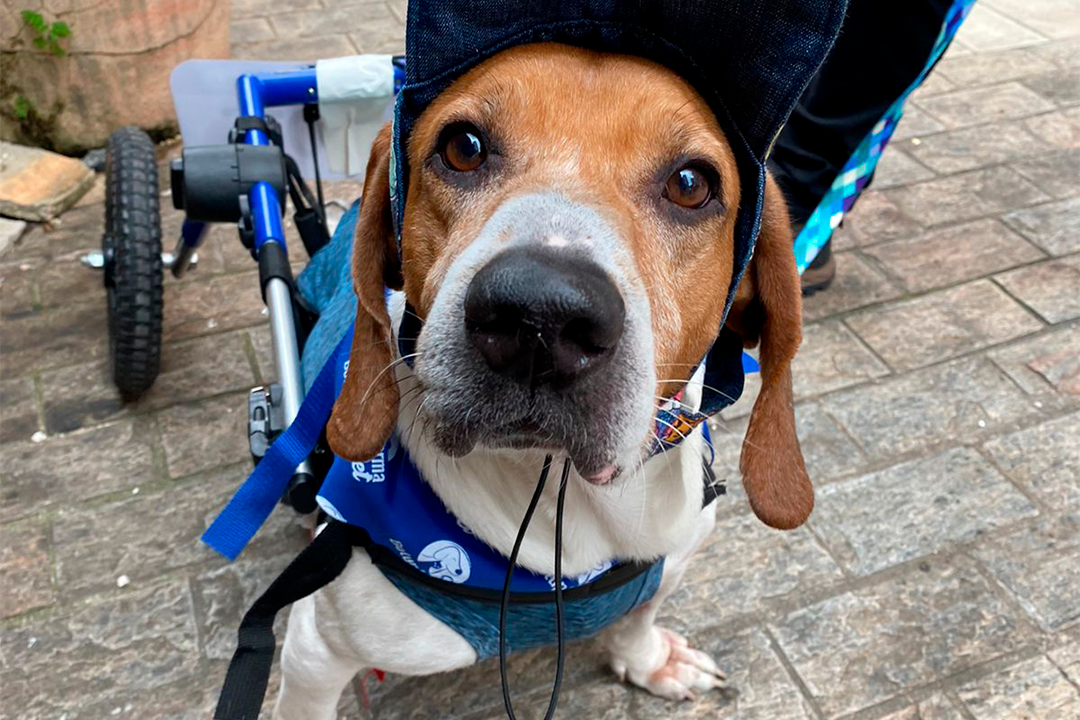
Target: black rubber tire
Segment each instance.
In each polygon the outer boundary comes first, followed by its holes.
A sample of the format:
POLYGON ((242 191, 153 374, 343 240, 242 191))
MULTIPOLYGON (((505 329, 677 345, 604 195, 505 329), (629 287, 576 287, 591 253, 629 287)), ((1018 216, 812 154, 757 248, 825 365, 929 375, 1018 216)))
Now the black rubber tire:
POLYGON ((106 170, 105 232, 102 243, 104 253, 111 369, 114 382, 124 399, 136 399, 152 386, 158 375, 160 366, 163 302, 163 285, 161 251, 160 205, 156 151, 153 143, 143 131, 133 126, 114 131, 107 144, 106 170))

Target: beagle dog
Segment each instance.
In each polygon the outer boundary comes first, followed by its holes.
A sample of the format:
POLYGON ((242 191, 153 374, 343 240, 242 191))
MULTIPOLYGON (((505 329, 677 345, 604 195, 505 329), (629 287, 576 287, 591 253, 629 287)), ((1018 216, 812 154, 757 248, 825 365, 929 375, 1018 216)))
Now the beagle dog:
MULTIPOLYGON (((673 592, 714 523, 714 507, 703 507, 701 428, 664 454, 649 458, 657 410, 681 391, 680 402, 693 404, 702 390, 696 368, 725 323, 750 347, 760 345, 761 382, 739 463, 750 504, 762 522, 783 530, 801 525, 813 507, 813 494, 795 432, 790 367, 801 337, 801 297, 785 203, 770 178, 755 253, 723 318, 734 263, 733 230, 741 196, 733 150, 709 106, 685 80, 664 66, 641 58, 542 42, 501 51, 460 77, 425 109, 409 135, 407 199, 399 250, 390 211, 391 129, 385 127, 374 142, 355 239, 352 272, 358 307, 347 375, 327 429, 331 447, 341 458, 371 459, 395 432, 437 497, 475 536, 508 557, 545 454, 573 462, 565 505, 563 575, 582 575, 609 558, 647 561, 666 556, 660 587, 650 600, 610 626, 599 636, 617 676, 664 698, 690 699, 723 683, 713 659, 654 622, 662 600, 673 592), (407 311, 422 321, 411 366, 399 354, 396 333, 407 311)), ((282 682, 274 717, 283 720, 331 719, 343 688, 364 667, 417 676, 463 668, 478 658, 471 644, 397 591, 361 548, 338 579, 292 606, 283 653, 282 682)), ((552 575, 556 486, 548 486, 521 548, 518 564, 542 575, 552 575)))

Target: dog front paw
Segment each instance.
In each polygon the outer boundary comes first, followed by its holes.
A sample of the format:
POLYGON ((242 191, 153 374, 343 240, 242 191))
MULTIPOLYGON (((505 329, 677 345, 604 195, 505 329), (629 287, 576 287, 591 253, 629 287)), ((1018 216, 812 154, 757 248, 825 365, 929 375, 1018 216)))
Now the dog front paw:
POLYGON ((654 627, 654 651, 651 658, 613 658, 612 667, 621 680, 630 682, 658 696, 674 700, 696 700, 698 695, 713 689, 726 687, 726 677, 709 655, 690 646, 686 638, 670 630, 654 627))

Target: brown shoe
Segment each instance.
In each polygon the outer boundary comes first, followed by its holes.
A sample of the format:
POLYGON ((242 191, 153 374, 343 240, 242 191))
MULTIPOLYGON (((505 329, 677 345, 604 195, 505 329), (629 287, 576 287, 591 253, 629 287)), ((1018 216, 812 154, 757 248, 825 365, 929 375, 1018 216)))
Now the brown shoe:
POLYGON ((802 295, 807 298, 817 292, 827 289, 833 282, 836 272, 836 263, 831 251, 831 240, 821 248, 818 254, 801 276, 802 295))

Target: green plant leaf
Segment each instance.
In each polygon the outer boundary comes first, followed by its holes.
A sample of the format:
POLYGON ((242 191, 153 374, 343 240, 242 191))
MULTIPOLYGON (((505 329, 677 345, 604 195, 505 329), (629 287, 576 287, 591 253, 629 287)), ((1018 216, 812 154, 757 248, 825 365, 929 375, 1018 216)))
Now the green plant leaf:
POLYGON ((21 15, 23 19, 30 27, 39 32, 44 32, 48 26, 41 14, 30 10, 23 10, 21 15))
POLYGON ((59 45, 54 39, 50 37, 49 40, 49 49, 52 54, 57 57, 63 57, 67 55, 67 53, 64 48, 59 45))
POLYGON ((44 37, 38 37, 33 39, 33 45, 38 48, 43 49, 46 47, 46 41, 44 37))
POLYGON ((51 29, 51 33, 53 37, 60 38, 70 37, 71 33, 70 25, 62 21, 57 21, 52 24, 51 29))
POLYGON ((21 120, 23 120, 27 118, 32 108, 32 102, 23 95, 17 95, 13 102, 14 110, 17 117, 21 120))

